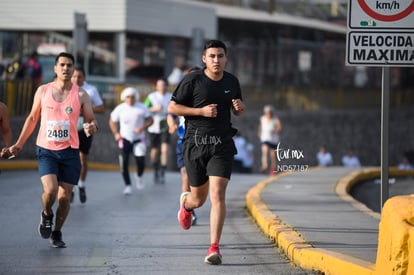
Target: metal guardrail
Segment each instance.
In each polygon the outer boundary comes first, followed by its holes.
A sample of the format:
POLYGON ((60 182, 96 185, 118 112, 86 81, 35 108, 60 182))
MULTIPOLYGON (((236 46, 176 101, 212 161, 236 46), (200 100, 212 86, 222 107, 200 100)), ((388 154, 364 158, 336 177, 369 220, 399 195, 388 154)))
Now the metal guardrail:
MULTIPOLYGON (((338 109, 361 108, 368 108, 377 107, 380 102, 380 93, 374 89, 339 89, 335 90, 311 88, 306 89, 294 88, 271 90, 264 90, 258 91, 253 88, 244 87, 243 90, 244 98, 251 108, 261 106, 267 102, 274 102, 275 106, 280 109, 301 110, 314 110, 328 108, 338 109)), ((27 115, 30 111, 33 100, 34 93, 36 88, 32 82, 23 80, 5 81, 0 81, 0 101, 4 102, 8 107, 10 116, 22 116, 27 115)), ((90 84, 95 85, 98 89, 103 100, 106 110, 111 110, 120 103, 120 94, 125 87, 135 87, 140 93, 140 101, 144 101, 147 95, 154 90, 154 84, 148 84, 116 83, 105 81, 91 81, 90 84)), ((406 107, 414 105, 414 94, 408 89, 396 89, 391 96, 390 101, 392 107, 406 107)), ((172 91, 174 87, 169 88, 172 91)))
MULTIPOLYGON (((32 81, 26 80, 13 80, 1 81, 0 79, 0 101, 4 102, 8 107, 10 116, 22 116, 27 115, 30 111, 33 101, 34 94, 36 89, 35 85, 32 81)), ((120 103, 120 94, 125 87, 135 87, 140 93, 140 101, 144 101, 147 95, 154 90, 153 84, 142 84, 138 85, 136 84, 122 83, 90 82, 97 87, 104 102, 105 107, 110 110, 120 103)))
POLYGON ((30 110, 33 100, 35 90, 33 81, 23 80, 9 80, 7 81, 0 81, 0 101, 4 102, 8 107, 9 111, 9 115, 13 116, 23 115, 27 114, 30 110))

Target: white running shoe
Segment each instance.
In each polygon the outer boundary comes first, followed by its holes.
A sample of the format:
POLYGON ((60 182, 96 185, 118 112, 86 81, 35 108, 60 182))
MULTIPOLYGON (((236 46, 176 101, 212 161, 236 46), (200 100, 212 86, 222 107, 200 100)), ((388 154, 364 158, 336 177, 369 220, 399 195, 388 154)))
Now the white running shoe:
POLYGON ((143 182, 142 177, 135 176, 137 177, 135 177, 136 179, 136 187, 138 190, 142 190, 145 186, 143 182))
POLYGON ((130 185, 126 186, 123 192, 124 195, 128 195, 132 194, 132 189, 130 185))

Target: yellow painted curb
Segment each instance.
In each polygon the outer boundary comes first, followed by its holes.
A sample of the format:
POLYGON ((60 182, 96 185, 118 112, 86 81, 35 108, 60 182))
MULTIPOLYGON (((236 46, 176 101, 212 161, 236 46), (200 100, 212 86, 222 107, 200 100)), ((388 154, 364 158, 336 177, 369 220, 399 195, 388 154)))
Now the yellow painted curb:
POLYGON ((378 250, 376 262, 377 270, 381 270, 381 275, 392 275, 396 274, 403 275, 407 275, 414 274, 414 237, 414 194, 391 197, 383 206, 381 220, 379 228, 379 233, 378 250))
POLYGON ((0 161, 0 170, 20 170, 33 169, 37 169, 37 163, 36 161, 26 160, 28 161, 6 160, 4 161, 0 161))
MULTIPOLYGON (((37 169, 37 161, 31 160, 9 160, 11 161, 5 160, 7 161, 0 161, 0 170, 18 170, 33 169, 37 169)), ((113 164, 101 163, 93 162, 89 162, 89 169, 93 170, 110 171, 119 171, 120 169, 118 165, 113 164)), ((132 171, 137 168, 131 166, 130 169, 132 171)))
POLYGON ((370 216, 376 219, 380 220, 381 215, 377 212, 373 211, 364 204, 353 198, 349 193, 352 187, 357 183, 361 181, 375 178, 380 176, 380 168, 364 168, 366 169, 355 170, 339 180, 336 185, 335 190, 337 195, 343 200, 349 203, 360 211, 365 213, 370 216))
POLYGON ((303 238, 299 232, 279 219, 275 214, 270 211, 266 204, 262 201, 260 193, 269 183, 276 181, 281 177, 291 174, 289 173, 282 173, 278 175, 271 177, 259 183, 248 191, 246 195, 246 204, 247 208, 254 219, 263 232, 286 254, 291 261, 303 269, 319 271, 325 274, 330 274, 347 275, 351 274, 366 275, 373 275, 375 271, 375 264, 370 262, 339 253, 333 252, 328 250, 315 248, 303 238))
MULTIPOLYGON (((379 178, 381 174, 381 171, 379 167, 373 167, 371 168, 366 168, 354 171, 339 180, 336 186, 335 190, 338 196, 343 200, 348 202, 360 211, 365 213, 376 219, 380 220, 382 214, 373 211, 364 204, 354 199, 349 193, 352 187, 357 183, 364 180, 379 178)), ((393 167, 389 169, 389 175, 393 177, 414 176, 414 170, 400 170, 393 167)))

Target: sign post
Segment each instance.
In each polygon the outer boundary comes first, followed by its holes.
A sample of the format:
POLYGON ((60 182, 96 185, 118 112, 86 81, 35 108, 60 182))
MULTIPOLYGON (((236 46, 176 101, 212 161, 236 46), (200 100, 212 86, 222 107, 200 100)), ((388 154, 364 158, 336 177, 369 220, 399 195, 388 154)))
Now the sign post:
POLYGON ((381 210, 389 195, 389 182, 388 178, 389 154, 389 108, 390 86, 390 67, 395 66, 407 66, 414 67, 414 0, 350 0, 348 8, 348 26, 346 56, 346 64, 350 66, 382 66, 381 133, 381 210))
POLYGON ((381 193, 380 197, 381 205, 381 210, 389 196, 389 173, 388 169, 389 165, 389 109, 390 87, 390 67, 382 67, 382 81, 381 112, 381 193))
POLYGON ((74 15, 74 28, 73 32, 74 44, 73 53, 77 64, 81 64, 84 68, 86 74, 88 74, 89 60, 87 46, 88 48, 88 36, 87 25, 86 14, 75 12, 74 15))

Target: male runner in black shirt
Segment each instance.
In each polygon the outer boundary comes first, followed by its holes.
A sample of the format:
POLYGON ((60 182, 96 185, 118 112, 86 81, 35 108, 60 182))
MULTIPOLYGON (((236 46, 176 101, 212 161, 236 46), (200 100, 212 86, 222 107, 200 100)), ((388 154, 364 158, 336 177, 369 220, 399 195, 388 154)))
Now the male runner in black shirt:
POLYGON ((192 192, 183 192, 180 197, 180 209, 178 213, 178 220, 183 229, 190 229, 192 221, 192 210, 201 207, 206 200, 209 192, 211 201, 210 222, 210 245, 204 262, 215 265, 221 264, 222 258, 219 248, 219 243, 224 223, 226 211, 225 198, 226 189, 231 175, 233 159, 236 151, 232 137, 238 131, 231 126, 231 110, 236 115, 240 115, 244 112, 245 106, 242 100, 240 85, 237 78, 224 70, 227 60, 227 50, 225 44, 218 40, 211 40, 205 43, 202 59, 205 64, 205 69, 188 74, 179 84, 174 92, 168 108, 169 113, 184 116, 186 121, 184 143, 184 160, 192 192))

